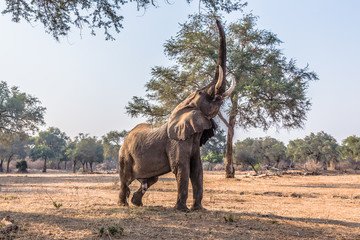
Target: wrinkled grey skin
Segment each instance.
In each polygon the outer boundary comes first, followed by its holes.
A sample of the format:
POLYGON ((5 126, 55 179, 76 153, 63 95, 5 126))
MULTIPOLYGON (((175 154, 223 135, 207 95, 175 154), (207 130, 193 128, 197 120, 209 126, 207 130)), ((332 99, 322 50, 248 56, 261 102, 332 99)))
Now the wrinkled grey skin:
POLYGON ((130 193, 128 185, 135 179, 141 181, 141 186, 134 194, 132 198, 132 203, 138 206, 142 205, 141 199, 147 189, 158 180, 158 176, 165 174, 171 171, 175 174, 177 183, 178 194, 175 208, 184 211, 188 211, 186 204, 188 193, 189 177, 193 187, 193 201, 192 210, 203 209, 201 203, 203 196, 203 171, 200 156, 200 139, 205 129, 213 129, 213 123, 211 120, 218 112, 223 101, 221 98, 216 100, 209 99, 206 89, 202 89, 192 94, 175 109, 170 118, 169 122, 158 128, 154 127, 149 124, 141 124, 137 126, 129 133, 120 150, 119 165, 121 190, 120 188, 119 205, 127 205, 127 199, 130 193))
POLYGON ((229 95, 225 93, 226 81, 221 80, 223 75, 222 68, 225 74, 225 50, 221 53, 221 48, 225 49, 225 38, 221 24, 217 21, 220 32, 220 47, 217 72, 215 76, 220 78, 214 80, 211 84, 191 94, 181 103, 176 107, 172 113, 168 122, 158 128, 148 124, 140 124, 130 131, 123 144, 120 150, 119 157, 120 190, 119 197, 119 205, 127 206, 130 193, 129 185, 136 179, 141 183, 140 187, 133 195, 131 201, 134 205, 142 206, 142 198, 148 188, 157 182, 158 177, 171 171, 175 174, 177 185, 177 199, 175 209, 183 211, 189 211, 186 204, 188 193, 189 180, 190 178, 193 190, 193 197, 192 210, 199 210, 203 209, 202 203, 203 193, 203 172, 200 154, 200 146, 206 142, 208 138, 213 137, 213 129, 217 127, 212 119, 218 113, 224 97, 229 95))

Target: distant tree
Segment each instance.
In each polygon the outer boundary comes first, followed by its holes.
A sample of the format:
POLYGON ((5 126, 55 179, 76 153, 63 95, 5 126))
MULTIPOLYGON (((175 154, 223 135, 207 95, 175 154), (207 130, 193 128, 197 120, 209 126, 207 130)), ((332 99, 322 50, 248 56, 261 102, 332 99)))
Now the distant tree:
MULTIPOLYGON (((316 73, 309 71, 308 67, 299 68, 293 59, 287 60, 279 46, 281 42, 274 33, 256 27, 257 18, 251 14, 247 14, 236 22, 227 24, 224 28, 226 33, 227 51, 227 69, 223 69, 226 74, 234 77, 237 84, 235 90, 225 104, 219 116, 228 128, 225 158, 226 158, 226 177, 234 177, 235 171, 232 160, 233 135, 235 126, 246 129, 250 127, 261 128, 265 130, 273 126, 288 128, 296 128, 302 126, 311 105, 310 100, 306 95, 310 81, 318 78, 316 73), (228 114, 227 120, 222 114, 228 114)), ((166 56, 175 61, 177 65, 170 67, 153 67, 152 72, 152 78, 146 85, 146 98, 135 96, 126 108, 128 113, 133 117, 142 116, 147 117, 149 122, 160 124, 164 122, 169 116, 174 107, 187 97, 190 93, 213 80, 218 56, 218 47, 219 37, 213 14, 207 15, 192 15, 186 23, 180 25, 180 32, 164 44, 166 56)))
MULTIPOLYGON (((63 1, 41 0, 6 0, 5 7, 1 14, 11 14, 13 22, 18 22, 22 19, 32 24, 40 22, 44 27, 46 32, 50 34, 57 40, 62 36, 67 36, 73 26, 81 30, 85 28, 89 29, 94 36, 97 29, 103 29, 106 40, 114 40, 111 32, 112 28, 118 34, 122 27, 123 16, 120 15, 121 11, 121 7, 130 2, 125 0, 81 0, 63 1)), ((244 5, 240 0, 236 1, 226 0, 228 1, 212 0, 201 0, 200 2, 204 3, 207 8, 223 10, 228 12, 239 9, 244 5)), ((137 10, 145 10, 151 6, 158 7, 156 1, 141 0, 129 1, 136 2, 136 6, 137 10)), ((186 0, 187 4, 193 0, 186 0)))
POLYGON ((38 126, 44 124, 44 119, 45 108, 40 105, 41 103, 37 98, 30 95, 19 90, 18 87, 9 87, 6 82, 2 81, 0 83, 0 137, 2 138, 9 134, 14 134, 14 133, 26 135, 26 133, 33 133, 38 130, 38 126))
POLYGON ((1 161, 0 171, 2 171, 2 165, 5 160, 7 163, 6 172, 9 173, 10 171, 10 162, 14 159, 16 158, 23 159, 26 157, 27 153, 27 140, 24 136, 24 135, 19 136, 18 134, 14 134, 10 135, 7 135, 7 138, 1 138, 0 141, 0 163, 1 161))
POLYGON ((111 131, 102 137, 103 143, 104 154, 105 160, 112 162, 117 166, 119 150, 128 133, 128 131, 124 130, 120 132, 118 131, 111 131))
POLYGON ((206 144, 201 147, 201 157, 202 161, 206 162, 215 163, 223 163, 224 153, 225 153, 226 137, 224 130, 220 129, 217 129, 214 136, 207 141, 206 144))
MULTIPOLYGON (((350 136, 343 140, 342 145, 338 147, 338 151, 340 152, 340 155, 343 160, 349 160, 354 163, 354 164, 359 165, 358 163, 360 162, 360 137, 354 136, 350 136)), ((358 167, 356 166, 355 166, 356 168, 358 167)))
POLYGON ((67 167, 67 163, 73 161, 74 161, 74 153, 76 146, 76 142, 75 142, 70 139, 69 138, 66 144, 61 150, 59 156, 59 165, 62 161, 64 164, 64 169, 68 168, 67 167))
POLYGON ((251 167, 257 174, 263 159, 263 157, 261 145, 261 140, 259 139, 247 138, 245 140, 241 141, 237 141, 234 145, 234 159, 236 164, 241 165, 246 165, 251 166, 251 167))
POLYGON ((75 154, 75 158, 79 160, 82 163, 83 167, 83 172, 87 171, 86 170, 86 164, 88 163, 90 166, 90 171, 93 172, 93 163, 99 163, 103 162, 104 158, 104 153, 103 149, 102 142, 96 139, 96 137, 89 137, 87 136, 83 138, 76 144, 75 154))
POLYGON ((261 145, 263 157, 264 157, 262 165, 267 169, 276 168, 278 168, 281 161, 285 161, 286 159, 286 148, 283 142, 280 141, 274 138, 268 137, 261 139, 261 145))
POLYGON ((297 139, 289 142, 287 146, 287 156, 295 162, 303 163, 309 160, 313 160, 317 163, 322 163, 324 171, 329 167, 331 163, 336 163, 339 159, 339 154, 337 140, 330 135, 322 131, 316 134, 312 133, 308 136, 303 139, 297 139))
POLYGON ((60 131, 60 129, 51 126, 48 130, 39 132, 38 136, 34 137, 31 141, 32 145, 30 152, 30 156, 33 160, 40 159, 44 159, 43 172, 46 172, 47 168, 46 164, 48 159, 59 157, 61 151, 66 144, 66 141, 68 138, 65 133, 60 131))

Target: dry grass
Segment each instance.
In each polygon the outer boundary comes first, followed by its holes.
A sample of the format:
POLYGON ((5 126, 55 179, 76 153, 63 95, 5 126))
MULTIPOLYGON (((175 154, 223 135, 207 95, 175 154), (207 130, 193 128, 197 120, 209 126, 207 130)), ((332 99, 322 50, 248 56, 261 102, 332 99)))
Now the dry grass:
MULTIPOLYGON (((224 172, 205 172, 204 197, 203 203, 208 211, 184 213, 172 210, 176 197, 176 184, 172 174, 163 175, 157 184, 150 188, 144 197, 144 207, 120 207, 116 206, 118 191, 118 175, 106 174, 98 174, 90 175, 58 173, 19 175, 21 174, 0 175, 0 219, 9 215, 21 229, 16 232, 0 235, 0 239, 12 238, 17 239, 174 239, 360 239, 360 175, 309 176, 289 175, 260 178, 254 177, 238 176, 234 179, 224 179, 224 172), (124 230, 123 234, 112 235, 108 233, 107 228, 120 225, 124 230), (103 236, 98 236, 101 228, 105 230, 103 236), (56 208, 53 202, 63 205, 56 208)), ((140 184, 136 182, 131 185, 132 193, 140 184)), ((192 200, 190 191, 188 203, 189 207, 192 200)))

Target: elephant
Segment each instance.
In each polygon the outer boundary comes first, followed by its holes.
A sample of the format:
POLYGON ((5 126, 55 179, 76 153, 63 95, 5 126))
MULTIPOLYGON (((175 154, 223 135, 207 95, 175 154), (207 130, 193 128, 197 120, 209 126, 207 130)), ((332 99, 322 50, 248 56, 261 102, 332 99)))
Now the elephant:
POLYGON ((156 127, 150 124, 139 124, 129 132, 119 152, 119 164, 120 186, 119 200, 118 204, 122 206, 128 206, 128 200, 130 193, 129 185, 136 179, 141 183, 140 188, 132 195, 131 202, 137 206, 142 206, 142 198, 148 188, 157 182, 159 176, 171 172, 175 174, 177 185, 177 198, 175 209, 186 212, 190 211, 186 204, 188 196, 188 190, 189 180, 190 178, 193 190, 193 202, 191 210, 199 210, 204 209, 202 205, 203 191, 203 172, 200 154, 200 146, 204 144, 208 139, 214 135, 214 129, 217 127, 213 119, 217 115, 224 100, 228 96, 232 93, 235 87, 235 82, 233 78, 231 85, 226 92, 225 68, 226 70, 226 52, 225 35, 222 27, 219 21, 217 21, 220 34, 220 45, 218 63, 215 77, 212 83, 192 93, 173 110, 168 121, 160 127, 156 127))

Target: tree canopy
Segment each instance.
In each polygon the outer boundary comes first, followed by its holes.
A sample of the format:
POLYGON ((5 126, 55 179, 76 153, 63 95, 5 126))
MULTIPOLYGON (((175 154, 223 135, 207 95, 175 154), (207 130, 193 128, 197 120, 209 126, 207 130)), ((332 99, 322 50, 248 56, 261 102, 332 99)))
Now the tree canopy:
POLYGON ((264 138, 248 138, 242 141, 237 141, 234 145, 234 156, 236 164, 249 165, 254 171, 258 172, 259 168, 261 167, 265 169, 278 169, 281 162, 286 160, 286 150, 285 146, 282 142, 270 137, 266 137, 264 138))
POLYGON ((30 156, 33 160, 40 159, 44 160, 43 172, 46 172, 47 166, 47 160, 51 158, 59 157, 63 148, 65 147, 66 141, 68 138, 65 133, 60 131, 60 129, 51 126, 48 130, 39 132, 38 136, 34 137, 31 141, 32 143, 32 147, 30 151, 30 156))
POLYGON ((342 158, 345 159, 350 158, 357 162, 359 162, 360 160, 360 137, 354 136, 349 136, 342 142, 342 146, 338 149, 340 153, 342 158))
POLYGON ((83 165, 83 170, 85 173, 85 167, 87 163, 89 163, 91 172, 93 172, 93 163, 101 163, 104 159, 104 152, 103 147, 101 141, 97 140, 96 137, 90 137, 87 135, 80 135, 80 137, 75 149, 74 156, 76 160, 81 162, 83 165))
MULTIPOLYGON (((75 27, 81 30, 85 28, 89 29, 91 34, 95 35, 97 30, 104 30, 105 40, 114 40, 113 32, 119 33, 123 27, 122 23, 124 18, 121 14, 122 6, 131 3, 135 3, 137 10, 145 10, 151 6, 155 7, 159 6, 155 0, 136 0, 132 1, 120 0, 80 0, 64 1, 42 0, 6 0, 4 9, 0 12, 3 14, 8 14, 12 16, 12 21, 17 22, 24 20, 31 24, 39 22, 44 26, 46 32, 50 34, 57 40, 62 36, 66 36, 75 27)), ((229 12, 240 9, 247 3, 241 3, 241 0, 199 0, 199 3, 203 3, 206 8, 216 11, 222 11, 229 12)), ((186 0, 187 4, 193 0, 186 0)))
POLYGON ((120 132, 118 131, 111 131, 106 134, 107 135, 102 136, 103 143, 104 157, 107 160, 113 164, 117 165, 117 171, 118 169, 118 158, 119 150, 128 133, 128 131, 124 130, 120 132))
POLYGON ((40 102, 37 98, 30 95, 24 92, 21 92, 18 87, 9 87, 5 81, 1 81, 0 84, 0 137, 4 137, 4 135, 12 134, 14 133, 18 134, 33 133, 38 130, 38 126, 44 124, 44 115, 46 108, 42 107, 40 102))
POLYGON ((325 170, 332 163, 337 162, 339 158, 338 145, 336 139, 330 135, 322 131, 316 134, 312 133, 308 136, 303 139, 297 139, 289 142, 287 146, 287 156, 293 160, 294 162, 298 162, 303 163, 309 160, 313 160, 317 163, 321 163, 325 170))

